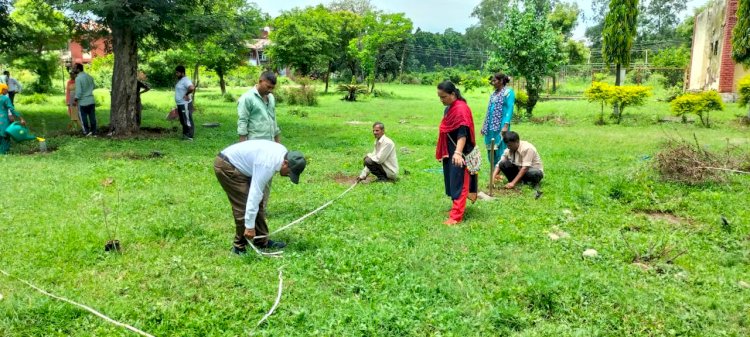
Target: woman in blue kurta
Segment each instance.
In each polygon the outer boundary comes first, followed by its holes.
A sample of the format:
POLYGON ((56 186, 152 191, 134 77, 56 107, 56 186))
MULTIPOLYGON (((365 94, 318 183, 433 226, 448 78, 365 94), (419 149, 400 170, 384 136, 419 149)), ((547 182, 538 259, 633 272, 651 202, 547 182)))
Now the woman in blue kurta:
POLYGON ((5 131, 13 121, 18 120, 22 125, 26 124, 25 120, 16 112, 10 98, 7 96, 8 92, 8 86, 5 84, 0 84, 0 155, 7 153, 10 147, 10 136, 5 131))
POLYGON ((506 85, 510 82, 510 78, 506 74, 498 73, 489 78, 491 83, 496 90, 491 94, 486 115, 481 132, 484 138, 488 154, 488 160, 494 168, 507 146, 502 139, 505 133, 510 130, 510 123, 511 123, 515 99, 515 92, 506 85), (494 138, 495 147, 490 146, 494 138), (490 159, 493 155, 494 150, 494 162, 490 159))

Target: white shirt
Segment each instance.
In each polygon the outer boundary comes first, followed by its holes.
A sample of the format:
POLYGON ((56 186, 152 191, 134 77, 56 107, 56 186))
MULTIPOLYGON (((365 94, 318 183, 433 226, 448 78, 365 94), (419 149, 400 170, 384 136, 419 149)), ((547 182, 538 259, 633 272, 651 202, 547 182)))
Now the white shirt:
POLYGON ((183 76, 177 83, 175 87, 175 98, 176 104, 181 105, 190 103, 192 100, 192 98, 186 101, 184 98, 188 91, 189 87, 193 85, 191 81, 187 76, 183 76))
POLYGON ((251 178, 250 187, 246 204, 245 221, 246 228, 254 229, 259 206, 263 198, 263 191, 275 173, 280 171, 285 156, 288 151, 283 145, 272 141, 264 140, 250 140, 234 144, 226 148, 221 152, 235 168, 245 175, 251 178))
MULTIPOLYGON (((399 168, 395 147, 395 143, 384 134, 381 138, 375 141, 375 147, 373 152, 366 154, 370 159, 376 163, 382 166, 388 178, 393 179, 397 179, 399 168)), ((366 178, 370 171, 366 166, 360 174, 360 178, 366 178)))
POLYGON ((10 78, 10 77, 5 81, 7 81, 8 89, 9 92, 20 92, 21 90, 21 86, 18 81, 14 78, 10 78))

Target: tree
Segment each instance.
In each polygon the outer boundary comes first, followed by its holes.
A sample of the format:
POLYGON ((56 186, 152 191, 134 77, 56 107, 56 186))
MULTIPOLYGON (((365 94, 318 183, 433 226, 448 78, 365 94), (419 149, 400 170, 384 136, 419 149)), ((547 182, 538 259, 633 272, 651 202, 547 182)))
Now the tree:
POLYGON ((590 54, 590 51, 582 42, 573 40, 569 40, 565 43, 563 51, 567 60, 567 64, 575 65, 580 64, 585 64, 590 54))
POLYGON ((566 40, 572 36, 572 32, 576 25, 581 12, 580 9, 576 3, 558 3, 547 17, 552 27, 558 31, 564 36, 566 40))
POLYGON ((733 30, 732 39, 732 58, 737 62, 750 67, 750 0, 740 0, 737 12, 737 23, 733 30))
POLYGON ((590 19, 594 24, 586 28, 585 37, 590 41, 592 49, 600 49, 602 44, 602 33, 604 25, 604 21, 606 16, 610 0, 591 0, 591 7, 593 14, 590 19))
POLYGON ((8 48, 14 44, 14 37, 13 33, 15 29, 13 22, 10 17, 10 13, 12 6, 12 0, 0 0, 0 27, 4 27, 0 31, 0 55, 8 51, 8 48))
POLYGON ((207 68, 215 71, 218 77, 222 94, 226 94, 226 87, 225 74, 238 67, 243 61, 249 50, 245 42, 256 36, 266 19, 259 9, 253 5, 247 5, 243 0, 234 0, 234 5, 229 0, 223 3, 224 21, 232 23, 208 38, 203 44, 194 47, 199 51, 199 59, 207 68))
POLYGON ((297 8, 284 12, 273 21, 274 28, 269 37, 273 43, 267 51, 274 63, 280 66, 288 65, 293 67, 303 76, 308 76, 314 71, 326 68, 333 59, 335 54, 343 51, 337 49, 339 37, 336 30, 334 17, 330 11, 322 5, 301 9, 297 8))
POLYGON ((59 53, 53 52, 65 48, 71 34, 73 22, 66 18, 63 14, 41 0, 17 0, 14 5, 15 9, 10 16, 14 23, 15 29, 15 43, 10 48, 9 58, 13 60, 14 64, 26 69, 30 69, 38 75, 36 82, 32 84, 32 91, 39 92, 49 92, 52 87, 51 77, 54 73, 59 63, 59 53))
POLYGON ((472 49, 486 50, 492 42, 487 36, 490 30, 502 27, 505 20, 508 9, 510 6, 510 0, 483 0, 472 10, 471 17, 478 19, 478 23, 467 28, 466 33, 469 45, 472 49))
POLYGON ((489 37, 493 42, 496 48, 493 54, 491 62, 502 62, 509 73, 526 78, 526 90, 529 98, 526 107, 526 115, 530 118, 543 86, 545 77, 552 73, 555 68, 559 66, 561 59, 557 44, 559 40, 559 34, 553 29, 547 20, 538 20, 538 14, 534 8, 525 8, 522 13, 516 5, 508 11, 506 23, 502 29, 496 29, 492 30, 489 37))
POLYGON ((82 22, 93 22, 95 27, 106 28, 111 37, 115 59, 112 82, 110 123, 117 136, 130 136, 139 131, 135 118, 137 92, 138 48, 140 43, 148 42, 153 46, 161 48, 168 47, 177 42, 203 39, 222 27, 219 23, 223 22, 222 13, 214 11, 219 0, 133 0, 129 1, 101 0, 80 1, 76 0, 46 0, 62 8, 82 22))
POLYGON ((329 9, 334 12, 341 11, 348 11, 356 14, 360 16, 364 16, 368 13, 376 10, 375 6, 371 2, 370 0, 338 0, 336 1, 332 1, 328 6, 329 9))
POLYGON ((334 25, 339 28, 335 31, 336 37, 336 47, 331 51, 332 57, 329 61, 327 73, 325 77, 325 92, 328 92, 330 78, 330 74, 343 69, 349 69, 353 75, 357 74, 359 66, 357 58, 350 54, 348 51, 350 41, 357 38, 361 33, 363 29, 362 17, 358 14, 347 10, 333 11, 334 25))
POLYGON ((657 41, 665 42, 663 41, 674 39, 677 27, 680 22, 679 14, 686 10, 686 0, 643 0, 641 3, 641 14, 639 20, 639 35, 638 42, 657 41))
POLYGON ((628 66, 631 60, 630 55, 637 29, 638 5, 638 0, 611 0, 609 7, 609 11, 606 15, 602 34, 602 52, 605 62, 609 65, 616 64, 616 86, 621 85, 621 69, 628 66))
POLYGON ((398 43, 407 39, 412 29, 412 22, 403 13, 389 14, 378 12, 370 12, 363 18, 364 28, 363 35, 349 42, 349 51, 352 55, 356 55, 370 84, 370 92, 374 91, 376 75, 380 60, 379 55, 388 44, 398 43))

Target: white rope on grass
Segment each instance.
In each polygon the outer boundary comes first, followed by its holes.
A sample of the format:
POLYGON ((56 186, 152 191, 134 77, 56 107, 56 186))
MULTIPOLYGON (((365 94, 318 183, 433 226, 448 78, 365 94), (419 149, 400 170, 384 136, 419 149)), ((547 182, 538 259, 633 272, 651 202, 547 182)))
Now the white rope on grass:
POLYGON ((710 167, 698 167, 701 169, 708 169, 725 171, 734 173, 743 174, 750 174, 750 172, 749 172, 738 170, 724 168, 710 167))
POLYGON ((280 267, 279 272, 279 284, 277 296, 275 302, 272 307, 266 315, 260 320, 256 326, 256 327, 259 326, 270 317, 278 306, 282 297, 283 285, 282 271, 280 267))
POLYGON ((14 276, 12 276, 4 270, 0 269, 0 272, 8 277, 16 279, 43 294, 58 300, 63 301, 86 310, 112 324, 125 328, 138 334, 142 336, 149 337, 154 337, 154 336, 136 328, 127 324, 122 323, 114 320, 106 316, 90 307, 59 296, 49 293, 42 289, 24 280, 14 276))

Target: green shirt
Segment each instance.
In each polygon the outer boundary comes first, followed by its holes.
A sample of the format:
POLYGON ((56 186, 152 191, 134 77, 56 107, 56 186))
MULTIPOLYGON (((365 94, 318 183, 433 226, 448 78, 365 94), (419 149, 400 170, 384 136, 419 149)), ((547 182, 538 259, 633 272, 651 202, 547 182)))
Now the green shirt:
POLYGON ((94 98, 93 91, 95 88, 95 84, 93 78, 88 74, 84 72, 80 72, 77 76, 75 80, 75 97, 78 101, 78 106, 86 106, 95 104, 95 100, 94 98))
POLYGON ((11 114, 17 118, 19 118, 20 114, 16 112, 12 103, 7 95, 0 95, 0 136, 5 136, 5 129, 10 125, 10 121, 9 114, 11 114))
POLYGON ((238 126, 237 131, 239 136, 247 136, 248 139, 263 139, 273 141, 275 137, 281 133, 276 121, 275 108, 275 99, 272 94, 268 93, 268 102, 266 103, 258 92, 257 88, 254 87, 239 98, 238 107, 238 126))

